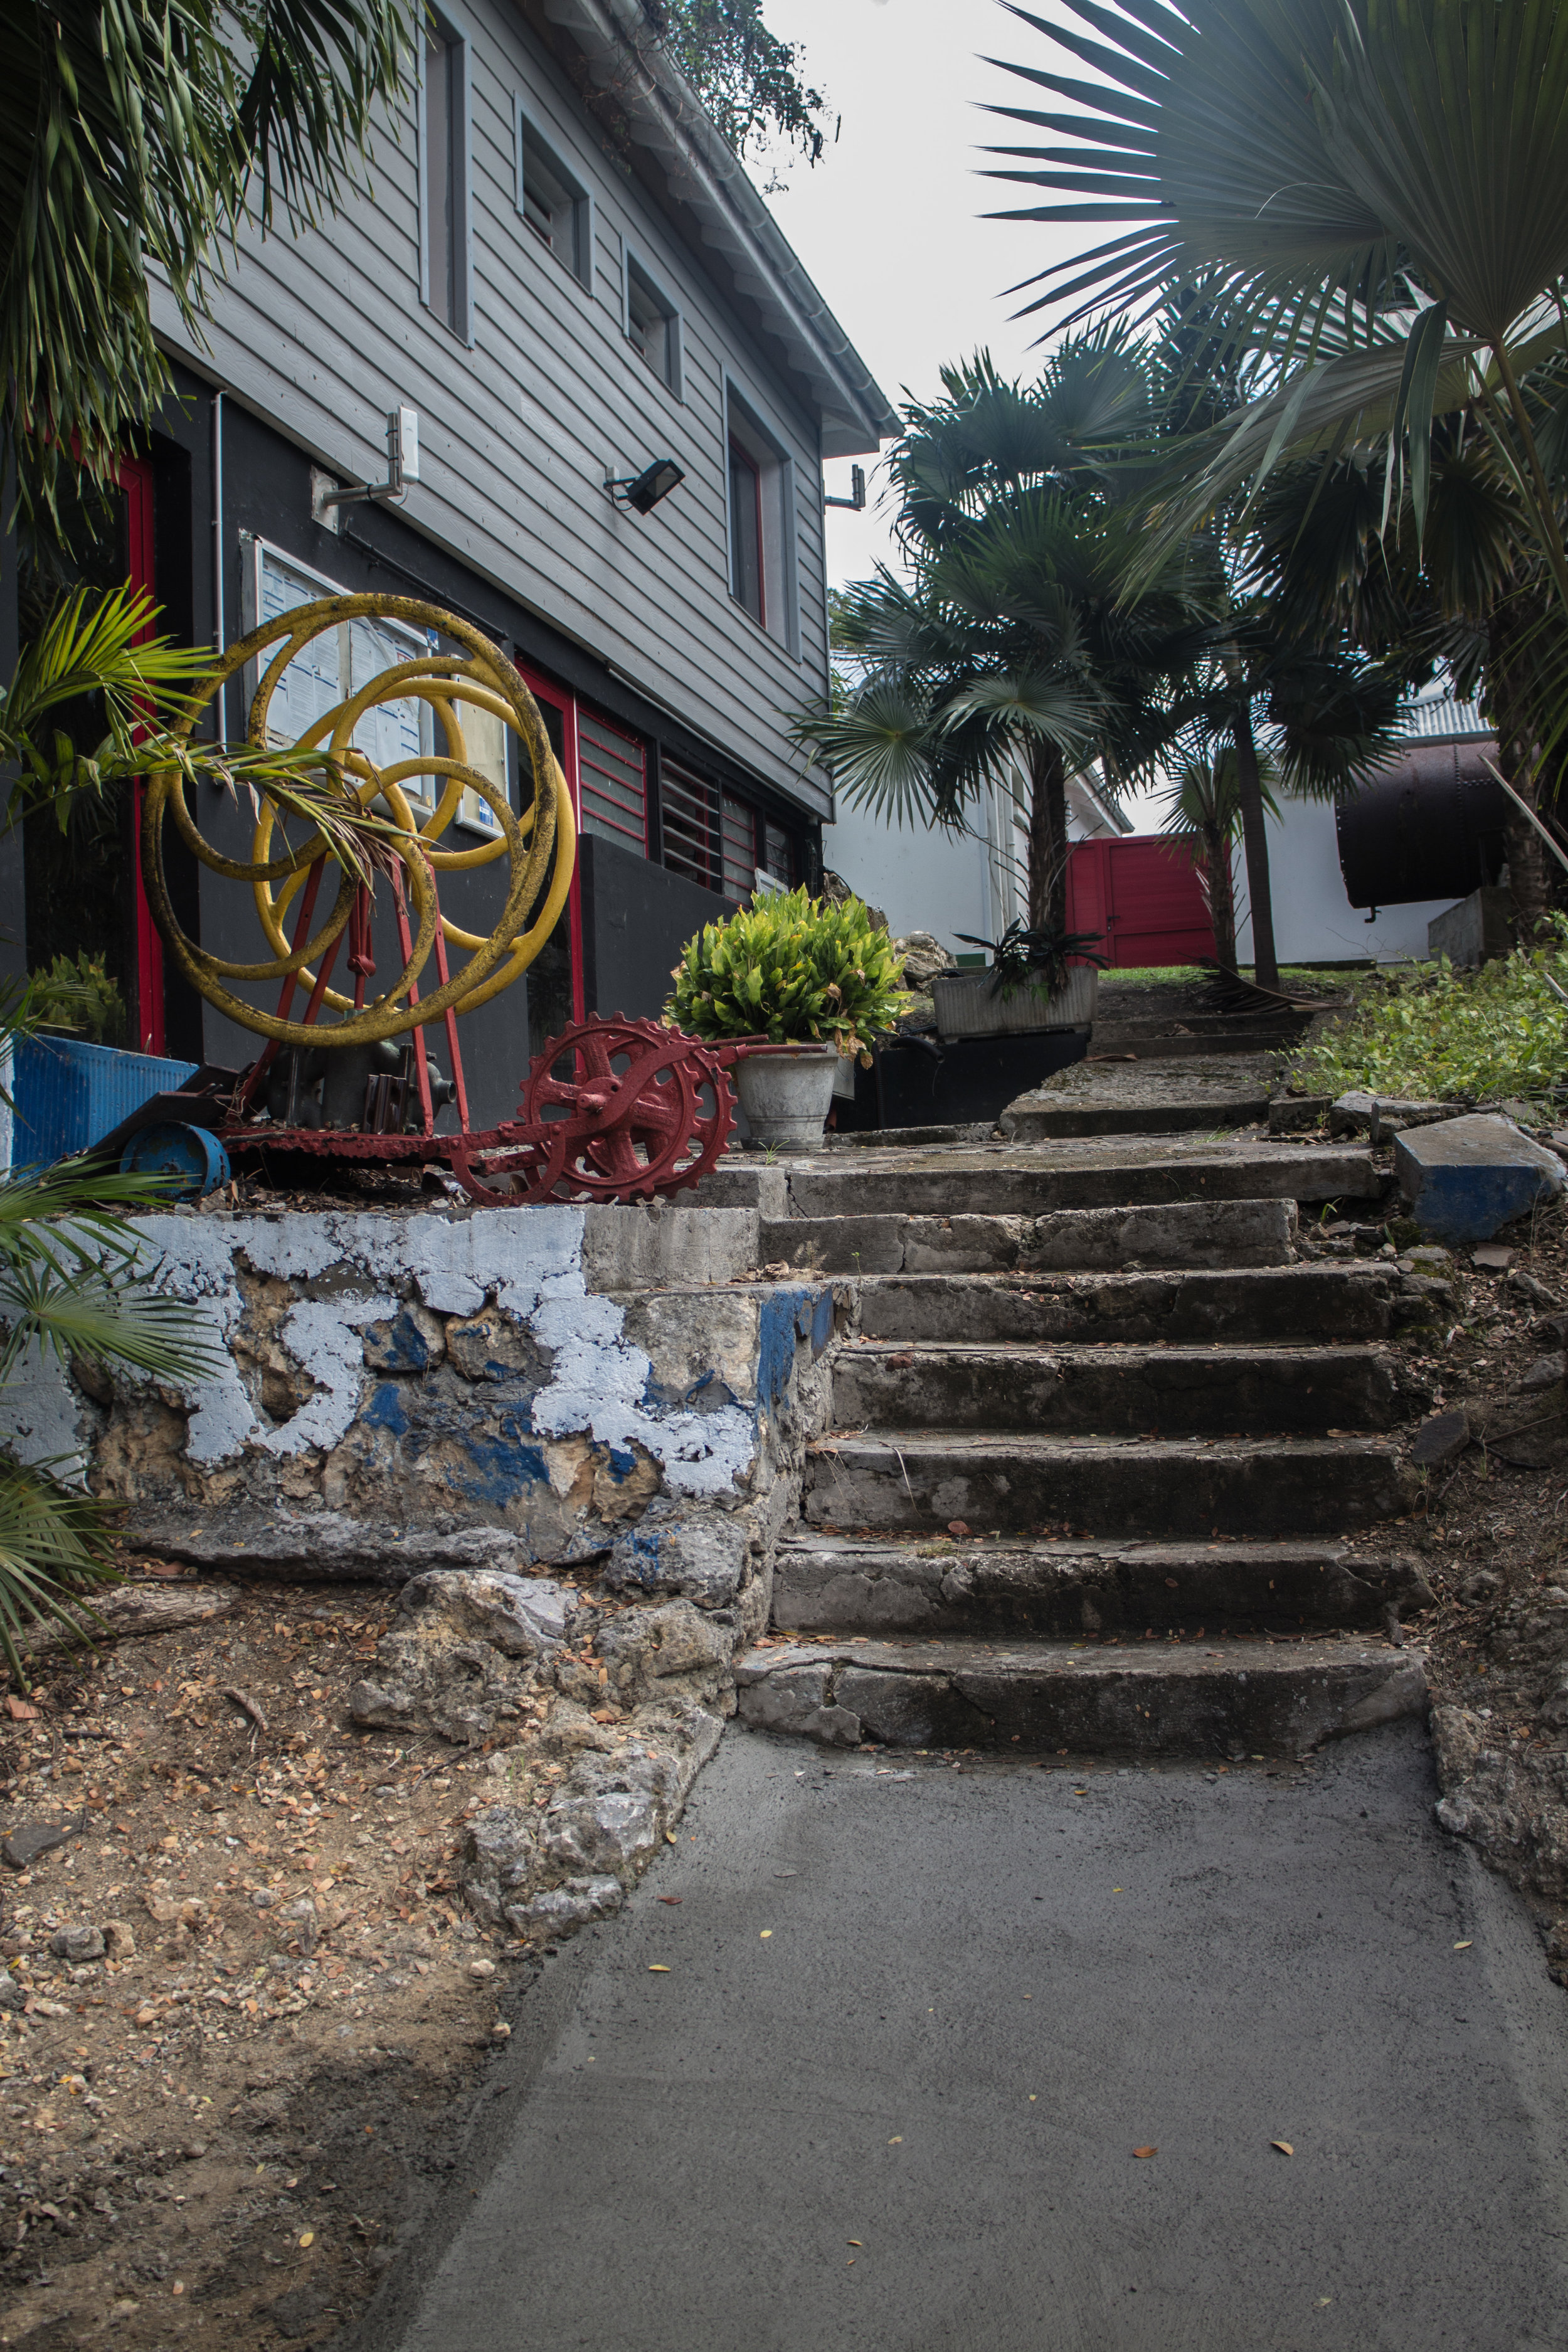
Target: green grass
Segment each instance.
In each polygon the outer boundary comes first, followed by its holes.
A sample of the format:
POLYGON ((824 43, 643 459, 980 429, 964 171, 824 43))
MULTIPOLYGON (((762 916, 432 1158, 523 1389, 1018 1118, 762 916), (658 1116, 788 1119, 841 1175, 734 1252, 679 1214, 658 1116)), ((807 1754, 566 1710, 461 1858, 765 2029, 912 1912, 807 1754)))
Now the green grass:
POLYGON ((1457 972, 1446 962, 1354 977, 1352 1010, 1300 1057, 1292 1076, 1307 1091, 1337 1095, 1352 1089, 1417 1098, 1473 1101, 1513 1097, 1543 1104, 1568 1081, 1568 1009, 1552 992, 1545 975, 1568 987, 1568 930, 1553 949, 1511 955, 1473 971, 1457 972))
MULTIPOLYGON (((1206 981, 1212 976, 1200 965, 1182 965, 1155 967, 1113 968, 1102 973, 1102 984, 1121 987, 1149 987, 1181 984, 1206 981)), ((1324 993, 1338 992, 1347 975, 1342 971, 1306 967, 1280 967, 1280 979, 1283 986, 1324 993)), ((1253 967, 1239 967, 1243 978, 1253 978, 1253 967)))

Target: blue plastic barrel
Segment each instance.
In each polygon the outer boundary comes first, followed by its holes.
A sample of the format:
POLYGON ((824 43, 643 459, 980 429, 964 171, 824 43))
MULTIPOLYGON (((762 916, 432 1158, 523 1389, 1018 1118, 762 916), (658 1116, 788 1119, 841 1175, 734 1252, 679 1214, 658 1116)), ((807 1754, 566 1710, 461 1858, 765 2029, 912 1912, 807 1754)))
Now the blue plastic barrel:
POLYGON ((16 1040, 11 1089, 15 1105, 12 1158, 14 1167, 44 1164, 89 1148, 155 1094, 178 1087, 195 1072, 199 1065, 113 1049, 66 1037, 45 1034, 16 1040))

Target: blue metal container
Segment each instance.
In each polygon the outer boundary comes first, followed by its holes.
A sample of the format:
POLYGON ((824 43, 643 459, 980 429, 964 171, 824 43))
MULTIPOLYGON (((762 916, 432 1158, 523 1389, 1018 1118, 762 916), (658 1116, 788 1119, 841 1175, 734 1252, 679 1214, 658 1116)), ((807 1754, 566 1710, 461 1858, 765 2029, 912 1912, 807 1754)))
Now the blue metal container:
POLYGON ((66 1037, 45 1034, 16 1041, 11 1091, 15 1106, 11 1163, 17 1168, 46 1163, 88 1149, 157 1093, 176 1088, 197 1071, 196 1064, 121 1051, 66 1037))

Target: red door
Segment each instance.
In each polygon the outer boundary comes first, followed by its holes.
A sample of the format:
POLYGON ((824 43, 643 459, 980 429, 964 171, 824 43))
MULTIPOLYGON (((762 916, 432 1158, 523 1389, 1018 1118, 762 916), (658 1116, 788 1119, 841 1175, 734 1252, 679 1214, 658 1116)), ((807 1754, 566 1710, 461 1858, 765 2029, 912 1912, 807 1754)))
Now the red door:
MULTIPOLYGON (((141 1052, 162 1056, 165 1049, 164 984, 163 942, 153 919, 143 885, 142 863, 142 810, 145 787, 140 781, 134 785, 132 869, 134 900, 136 1044, 141 1052)), ((156 596, 153 472, 150 460, 125 457, 119 461, 118 480, 125 497, 127 566, 131 585, 156 596)), ((151 637, 156 625, 150 625, 141 635, 151 637)))
MULTIPOLYGON (((580 875, 574 864, 565 918, 529 972, 531 1048, 537 1051, 544 1037, 533 1032, 560 1031, 565 1017, 578 1024, 584 1018, 580 875)), ((521 673, 536 701, 568 788, 575 828, 580 835, 582 824, 577 712, 574 698, 520 664, 521 673)), ((525 772, 521 782, 525 800, 531 782, 525 772)))
POLYGON ((1067 888, 1068 929, 1100 935, 1111 965, 1121 968, 1186 964, 1216 953, 1209 915, 1187 844, 1162 835, 1111 838, 1076 843, 1068 861, 1067 888))

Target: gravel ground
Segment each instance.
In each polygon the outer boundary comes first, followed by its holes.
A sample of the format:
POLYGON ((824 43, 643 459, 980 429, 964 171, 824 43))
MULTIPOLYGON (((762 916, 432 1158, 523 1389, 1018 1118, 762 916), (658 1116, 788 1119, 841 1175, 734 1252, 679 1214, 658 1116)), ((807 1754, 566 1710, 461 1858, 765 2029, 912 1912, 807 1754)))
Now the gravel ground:
MULTIPOLYGON (((1471 1840, 1482 1857, 1531 1899, 1554 1976, 1568 1986, 1568 1395, 1561 1375, 1568 1298, 1568 1202, 1558 1202, 1499 1237, 1496 1251, 1507 1263, 1477 1265, 1473 1250, 1452 1255, 1457 1309, 1409 1350, 1413 1367, 1433 1385, 1433 1416, 1463 1412, 1473 1434, 1448 1458, 1424 1472, 1424 1508, 1405 1530, 1419 1551, 1438 1605, 1417 1628, 1429 1649, 1435 1741, 1445 1825, 1471 1840)), ((1381 1230, 1344 1221, 1306 1246, 1333 1256, 1364 1254, 1384 1245, 1381 1230)), ((1373 1528, 1356 1540, 1371 1549, 1385 1546, 1387 1535, 1373 1528)))
POLYGON ((73 1659, 40 1686, 37 1717, 0 1702, 0 1831, 37 1821, 68 1827, 68 1843, 3 1877, 0 1937, 16 2009, 0 2010, 0 2343, 51 2352, 110 2341, 130 2352, 179 2342, 202 2350, 326 2340, 356 2309, 453 2163, 456 2140, 532 1964, 495 1946, 456 1900, 450 1872, 463 1822, 485 1786, 485 1754, 348 1727, 344 1701, 392 1611, 384 1590, 243 1591, 218 1621, 109 1647, 98 1664, 73 1659), (76 1963, 49 1948, 60 1930, 110 1924, 108 1956, 76 1963), (264 1731, 223 1692, 239 1690, 266 1717, 264 1731))

